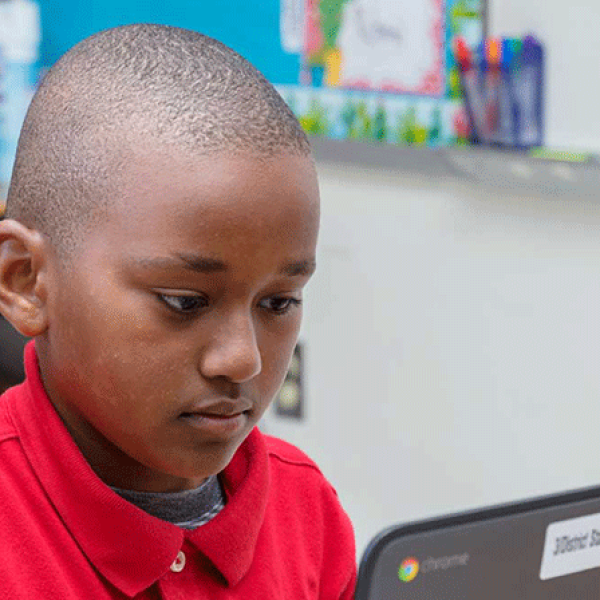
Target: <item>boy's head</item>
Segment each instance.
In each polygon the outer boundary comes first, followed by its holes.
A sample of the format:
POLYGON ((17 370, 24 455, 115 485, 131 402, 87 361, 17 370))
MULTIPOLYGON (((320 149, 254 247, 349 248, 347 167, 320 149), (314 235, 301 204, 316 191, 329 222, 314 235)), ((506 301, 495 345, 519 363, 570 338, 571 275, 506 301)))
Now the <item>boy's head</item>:
POLYGON ((7 204, 7 220, 0 223, 0 310, 23 334, 35 336, 42 377, 49 396, 86 458, 107 483, 126 488, 165 491, 192 487, 223 468, 265 410, 284 377, 301 322, 301 292, 314 268, 319 209, 316 177, 306 137, 294 117, 272 86, 246 61, 224 45, 193 32, 163 26, 135 25, 102 32, 76 45, 49 72, 32 103, 22 133, 7 204))

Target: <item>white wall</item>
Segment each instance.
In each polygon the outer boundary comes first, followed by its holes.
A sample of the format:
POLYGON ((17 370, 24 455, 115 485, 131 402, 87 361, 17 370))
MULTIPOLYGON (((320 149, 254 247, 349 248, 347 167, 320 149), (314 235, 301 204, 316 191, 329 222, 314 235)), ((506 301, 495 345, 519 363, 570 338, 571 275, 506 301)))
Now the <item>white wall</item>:
POLYGON ((396 173, 323 164, 319 168, 324 205, 318 271, 307 293, 303 339, 306 345, 307 418, 299 424, 267 414, 266 429, 301 446, 318 462, 337 489, 354 522, 359 554, 373 534, 392 523, 600 483, 600 205, 589 200, 504 196, 456 182, 430 181, 396 173))

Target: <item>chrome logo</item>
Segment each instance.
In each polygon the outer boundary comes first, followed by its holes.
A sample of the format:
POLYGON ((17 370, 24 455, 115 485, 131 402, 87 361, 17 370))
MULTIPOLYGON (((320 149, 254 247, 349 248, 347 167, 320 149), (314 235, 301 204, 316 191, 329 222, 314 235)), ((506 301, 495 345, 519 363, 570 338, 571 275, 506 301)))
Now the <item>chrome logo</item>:
POLYGON ((405 559, 404 559, 399 568, 398 575, 399 579, 404 582, 409 582, 415 579, 419 571, 419 562, 414 558, 410 557, 405 559))

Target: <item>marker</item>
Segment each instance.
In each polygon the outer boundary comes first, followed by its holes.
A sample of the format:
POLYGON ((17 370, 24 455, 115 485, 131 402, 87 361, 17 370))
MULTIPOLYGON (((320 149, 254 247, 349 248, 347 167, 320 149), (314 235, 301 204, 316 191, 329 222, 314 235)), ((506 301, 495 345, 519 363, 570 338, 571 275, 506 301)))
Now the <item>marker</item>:
POLYGON ((499 102, 499 119, 496 140, 499 144, 506 146, 513 146, 518 145, 520 124, 519 110, 513 82, 513 76, 516 65, 515 52, 515 39, 503 38, 501 42, 500 53, 500 75, 499 94, 498 98, 499 102))
POLYGON ((455 41, 455 55, 458 66, 465 99, 465 107, 471 126, 471 142, 476 143, 483 141, 482 137, 484 130, 484 110, 481 92, 478 80, 477 71, 474 66, 472 53, 464 38, 458 36, 455 41))
POLYGON ((496 142, 499 134, 500 108, 500 82, 501 45, 498 38, 487 38, 484 45, 483 50, 485 58, 485 73, 484 78, 485 92, 485 123, 486 141, 492 142, 496 142))
POLYGON ((543 141, 543 50, 541 45, 533 36, 529 35, 524 39, 520 64, 520 71, 516 79, 516 93, 521 114, 520 145, 524 147, 541 146, 543 141))

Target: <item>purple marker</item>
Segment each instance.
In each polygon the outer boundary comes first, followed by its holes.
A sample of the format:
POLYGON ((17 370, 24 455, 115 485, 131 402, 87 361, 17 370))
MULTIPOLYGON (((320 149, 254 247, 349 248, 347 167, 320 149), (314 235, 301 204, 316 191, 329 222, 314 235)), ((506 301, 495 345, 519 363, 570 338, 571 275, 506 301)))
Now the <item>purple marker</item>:
POLYGON ((524 39, 520 64, 520 70, 516 78, 515 92, 520 112, 520 133, 519 137, 520 145, 524 147, 543 146, 543 49, 541 45, 533 36, 529 35, 524 39))

